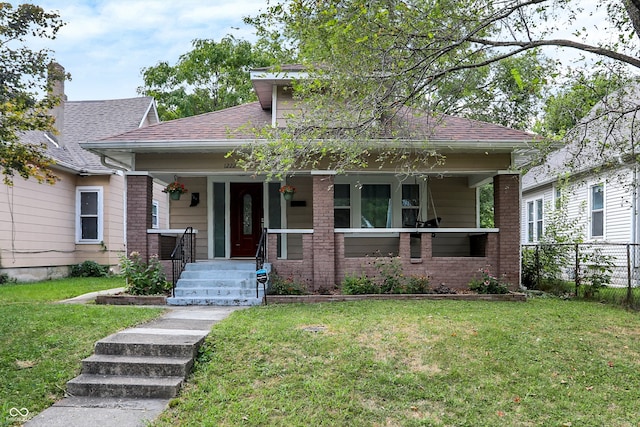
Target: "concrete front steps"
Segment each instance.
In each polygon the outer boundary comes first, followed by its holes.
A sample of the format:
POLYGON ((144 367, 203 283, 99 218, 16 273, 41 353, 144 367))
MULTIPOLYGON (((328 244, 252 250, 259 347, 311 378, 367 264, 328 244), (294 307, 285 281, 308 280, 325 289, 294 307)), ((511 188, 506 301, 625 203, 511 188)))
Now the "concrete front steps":
POLYGON ((107 398, 137 398, 154 399, 171 398, 176 396, 191 369, 199 347, 210 330, 212 322, 192 320, 187 323, 178 323, 168 327, 160 321, 156 324, 147 324, 142 327, 129 329, 109 336, 97 342, 95 346, 95 354, 82 361, 82 374, 67 383, 68 395, 107 398))
POLYGON ((208 305, 231 306, 242 306, 259 305, 263 303, 264 293, 261 284, 256 297, 256 266, 255 261, 234 260, 215 260, 211 261, 203 261, 187 264, 176 285, 173 297, 167 298, 167 305, 208 305))

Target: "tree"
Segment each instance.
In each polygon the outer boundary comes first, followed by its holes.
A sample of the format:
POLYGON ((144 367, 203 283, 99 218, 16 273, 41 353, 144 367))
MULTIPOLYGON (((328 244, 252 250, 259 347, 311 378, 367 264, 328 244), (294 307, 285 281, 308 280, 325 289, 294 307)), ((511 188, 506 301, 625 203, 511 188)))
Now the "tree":
POLYGON ((255 99, 249 76, 249 69, 271 65, 272 61, 265 51, 247 41, 238 40, 228 35, 219 42, 201 39, 192 41, 193 50, 182 55, 174 67, 164 60, 156 65, 142 70, 144 86, 137 89, 139 94, 153 96, 157 101, 161 120, 169 120, 218 110, 241 104, 255 99))
POLYGON ((32 37, 50 39, 55 39, 58 30, 64 25, 56 12, 46 12, 40 7, 29 4, 22 4, 15 8, 10 3, 0 3, 0 161, 5 185, 13 185, 13 178, 17 175, 27 179, 32 176, 40 182, 54 183, 57 179, 50 168, 52 161, 44 152, 43 147, 21 143, 19 139, 22 132, 33 130, 53 131, 53 119, 48 113, 60 100, 51 94, 51 83, 68 77, 52 69, 52 75, 48 75, 49 64, 52 60, 50 51, 46 49, 35 51, 27 46, 27 38, 32 37), (39 93, 45 93, 39 99, 39 93))
POLYGON ((579 75, 570 87, 550 96, 546 101, 543 108, 544 116, 534 127, 535 131, 545 136, 561 138, 578 124, 580 120, 587 116, 593 107, 606 96, 619 90, 632 81, 629 75, 614 73, 604 73, 599 71, 591 75, 579 75))
MULTIPOLYGON (((295 88, 314 106, 308 113, 319 113, 314 122, 309 122, 311 114, 301 120, 302 128, 316 132, 326 123, 338 117, 340 127, 352 130, 351 135, 360 136, 374 132, 406 111, 403 107, 419 107, 431 112, 465 112, 477 97, 468 95, 474 90, 500 87, 485 84, 485 76, 504 76, 503 66, 516 82, 530 78, 533 84, 536 80, 530 71, 522 69, 524 55, 539 55, 540 49, 553 47, 579 53, 583 57, 577 58, 564 54, 571 66, 584 62, 586 68, 598 68, 610 63, 625 65, 633 69, 640 67, 640 60, 635 52, 640 24, 640 0, 596 2, 588 9, 576 0, 371 0, 366 2, 293 0, 272 5, 262 14, 247 21, 257 26, 259 34, 272 40, 278 38, 316 68, 310 68, 312 78, 295 88), (591 33, 582 25, 593 13, 605 13, 607 18, 591 33), (458 96, 448 96, 452 91, 442 91, 448 87, 458 87, 458 96), (334 106, 331 115, 324 114, 330 103, 334 106), (599 41, 601 34, 614 35, 599 41), (329 78, 331 83, 317 90, 329 78), (587 64, 587 56, 593 61, 587 64)), ((289 149, 271 153, 287 158, 303 151, 294 143, 289 149)))

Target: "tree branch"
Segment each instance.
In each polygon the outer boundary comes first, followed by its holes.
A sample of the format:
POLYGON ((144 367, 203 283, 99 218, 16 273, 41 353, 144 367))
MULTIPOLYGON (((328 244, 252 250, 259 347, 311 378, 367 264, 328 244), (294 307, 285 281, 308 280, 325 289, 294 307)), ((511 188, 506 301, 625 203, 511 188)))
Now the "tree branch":
MULTIPOLYGON (((567 47, 607 57, 626 63, 640 69, 640 59, 608 49, 564 39, 536 40, 524 42, 525 41, 498 41, 476 38, 469 38, 468 41, 484 45, 495 47, 519 47, 518 53, 539 47, 546 46, 567 47)), ((512 54, 506 56, 514 56, 512 54)))

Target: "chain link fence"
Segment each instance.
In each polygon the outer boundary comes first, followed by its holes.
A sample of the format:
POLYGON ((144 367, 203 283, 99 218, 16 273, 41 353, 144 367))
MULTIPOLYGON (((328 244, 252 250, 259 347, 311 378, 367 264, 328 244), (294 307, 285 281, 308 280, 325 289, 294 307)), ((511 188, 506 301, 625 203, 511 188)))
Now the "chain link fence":
POLYGON ((577 244, 550 244, 522 245, 522 284, 528 289, 539 290, 556 294, 609 302, 640 310, 640 244, 610 243, 579 243, 577 244))

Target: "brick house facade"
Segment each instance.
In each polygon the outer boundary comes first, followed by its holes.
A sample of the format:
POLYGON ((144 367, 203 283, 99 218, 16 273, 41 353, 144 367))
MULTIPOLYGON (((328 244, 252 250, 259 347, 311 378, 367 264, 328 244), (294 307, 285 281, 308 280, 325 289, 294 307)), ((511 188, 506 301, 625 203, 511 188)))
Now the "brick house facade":
POLYGON ((272 75, 266 70, 256 70, 253 75, 260 101, 206 114, 168 122, 87 144, 91 149, 132 169, 127 176, 127 252, 138 251, 145 258, 159 253, 162 233, 149 233, 153 183, 179 180, 190 190, 186 197, 170 202, 170 228, 172 232, 191 226, 198 230, 196 250, 197 260, 250 258, 251 250, 242 252, 239 237, 256 229, 256 217, 267 230, 267 260, 278 275, 304 281, 311 290, 320 292, 338 286, 346 275, 375 274, 371 261, 374 256, 393 256, 400 260, 405 275, 428 276, 433 284, 463 289, 481 268, 489 266, 493 274, 503 277, 516 288, 520 279, 519 217, 519 175, 513 172, 515 152, 528 147, 534 135, 495 125, 447 116, 429 140, 435 149, 446 150, 447 159, 444 165, 430 166, 420 178, 409 181, 398 177, 393 168, 336 173, 328 170, 301 170, 281 181, 271 181, 236 168, 225 154, 237 146, 255 142, 255 135, 247 133, 245 124, 273 126, 278 105, 290 101, 285 92, 274 88, 290 85, 292 75, 272 75), (488 182, 494 185, 494 229, 479 227, 478 187, 488 182), (283 199, 278 189, 286 183, 298 188, 293 201, 283 199), (438 228, 427 228, 407 223, 406 218, 418 219, 420 223, 440 217, 438 228))

